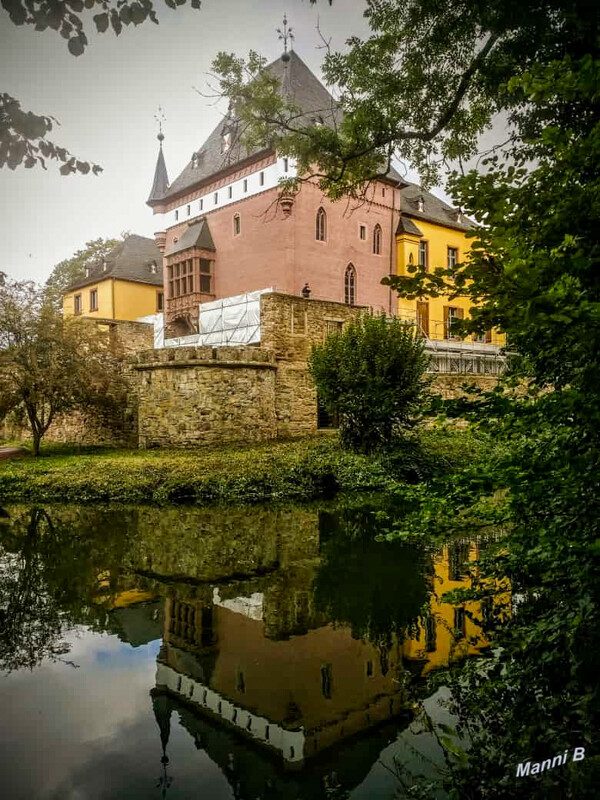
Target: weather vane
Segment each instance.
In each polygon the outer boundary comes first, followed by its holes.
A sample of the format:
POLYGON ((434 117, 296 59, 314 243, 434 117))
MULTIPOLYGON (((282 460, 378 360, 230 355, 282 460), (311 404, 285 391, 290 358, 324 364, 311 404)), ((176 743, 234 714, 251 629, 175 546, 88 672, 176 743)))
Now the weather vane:
POLYGON ((288 29, 287 17, 284 12, 283 23, 283 28, 278 28, 277 31, 279 40, 282 40, 284 44, 284 54, 287 54, 288 50, 288 39, 291 43, 294 39, 293 29, 290 26, 288 29))
POLYGON ((162 131, 162 123, 166 121, 162 108, 159 104, 157 114, 153 115, 158 124, 159 128, 159 132, 157 137, 161 144, 165 137, 162 131))

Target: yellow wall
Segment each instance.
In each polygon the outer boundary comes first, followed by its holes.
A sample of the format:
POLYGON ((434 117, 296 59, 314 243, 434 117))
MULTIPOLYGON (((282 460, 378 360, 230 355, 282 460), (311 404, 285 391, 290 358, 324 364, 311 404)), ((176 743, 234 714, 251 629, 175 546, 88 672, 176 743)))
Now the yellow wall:
MULTIPOLYGON (((472 582, 466 575, 467 565, 479 559, 479 550, 476 544, 464 545, 469 554, 459 576, 451 575, 450 547, 446 547, 434 557, 433 591, 430 597, 429 613, 435 620, 435 649, 427 653, 425 631, 423 621, 419 625, 418 638, 406 638, 403 649, 405 658, 425 662, 422 674, 470 655, 475 655, 490 644, 481 631, 482 605, 480 601, 471 601, 456 605, 441 600, 446 592, 458 589, 471 588, 472 582), (465 611, 465 634, 463 638, 456 639, 454 631, 455 609, 463 607, 465 611)), ((505 617, 506 609, 510 607, 510 591, 508 585, 497 585, 496 590, 505 590, 494 596, 493 604, 505 617)))
POLYGON ((139 317, 157 313, 158 309, 157 302, 157 293, 163 291, 162 287, 139 283, 121 281, 115 280, 115 318, 122 320, 134 320, 139 317))
POLYGON ((127 320, 131 321, 140 317, 156 313, 158 309, 157 302, 157 294, 162 291, 162 287, 109 278, 102 281, 68 293, 63 296, 63 312, 66 317, 74 315, 74 299, 77 294, 81 294, 82 302, 82 316, 105 319, 127 320), (93 289, 98 289, 98 311, 90 311, 90 294, 93 289))
MULTIPOLYGON (((458 261, 463 261, 470 248, 470 241, 463 232, 414 218, 413 222, 423 234, 423 238, 428 244, 428 269, 431 273, 438 267, 447 268, 447 247, 454 247, 458 249, 458 261)), ((472 303, 468 298, 460 297, 451 299, 443 296, 436 298, 423 298, 429 305, 429 339, 444 339, 444 306, 451 306, 463 309, 464 317, 468 317, 472 303)), ((406 269, 412 255, 414 266, 418 265, 420 237, 404 234, 397 237, 397 262, 399 275, 409 275, 406 269)), ((415 321, 417 300, 398 299, 398 315, 415 321)), ((504 345, 504 338, 493 330, 491 343, 504 345)))

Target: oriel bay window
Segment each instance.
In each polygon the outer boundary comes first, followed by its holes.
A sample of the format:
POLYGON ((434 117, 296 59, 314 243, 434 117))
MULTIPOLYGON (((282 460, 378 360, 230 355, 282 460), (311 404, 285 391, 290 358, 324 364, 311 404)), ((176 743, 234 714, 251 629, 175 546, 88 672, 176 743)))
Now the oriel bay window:
POLYGON ((193 293, 194 289, 193 259, 190 258, 168 267, 169 297, 174 298, 193 293))
POLYGON ((213 294, 212 285, 211 260, 200 258, 200 292, 203 294, 213 294))
POLYGON ((180 262, 167 266, 168 282, 168 297, 172 299, 194 294, 213 294, 212 262, 209 258, 188 258, 180 262))

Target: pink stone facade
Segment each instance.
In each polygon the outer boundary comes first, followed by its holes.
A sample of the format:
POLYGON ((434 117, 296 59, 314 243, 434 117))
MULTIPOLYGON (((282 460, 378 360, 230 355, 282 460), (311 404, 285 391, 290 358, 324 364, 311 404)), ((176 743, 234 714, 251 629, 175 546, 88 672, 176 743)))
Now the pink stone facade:
MULTIPOLYGON (((302 184, 287 214, 278 201, 281 189, 274 187, 216 209, 205 208, 201 214, 207 221, 215 247, 213 258, 212 299, 217 299, 271 287, 280 292, 299 296, 306 283, 310 286, 312 299, 345 303, 345 273, 349 264, 353 265, 356 277, 355 282, 354 305, 369 306, 375 311, 393 312, 390 289, 381 285, 381 279, 396 270, 393 237, 399 219, 400 191, 391 182, 374 183, 369 202, 359 205, 348 200, 330 202, 313 181, 302 184), (321 206, 327 214, 325 242, 316 239, 316 214, 321 206), (380 225, 379 252, 374 253, 374 229, 380 225), (239 214, 239 234, 235 230, 234 219, 239 214)), ((224 191, 227 185, 243 176, 256 173, 275 160, 275 155, 271 154, 226 175, 154 209, 167 212, 184 203, 193 203, 202 193, 224 191)), ((189 226, 187 220, 166 229, 166 253, 189 226)), ((167 275, 165 258, 165 298, 167 318, 171 317, 167 275)), ((197 298, 190 298, 190 304, 197 304, 197 298)), ((179 307, 183 298, 177 298, 179 307)), ((190 222, 198 219, 197 213, 190 222)))

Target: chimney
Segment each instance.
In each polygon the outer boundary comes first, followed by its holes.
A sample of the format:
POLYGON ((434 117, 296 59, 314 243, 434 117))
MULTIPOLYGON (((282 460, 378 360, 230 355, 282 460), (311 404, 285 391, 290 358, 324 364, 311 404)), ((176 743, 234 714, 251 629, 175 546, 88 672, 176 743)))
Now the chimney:
POLYGON ((167 237, 166 231, 155 232, 155 241, 158 248, 161 254, 164 255, 166 247, 166 235, 167 237))

